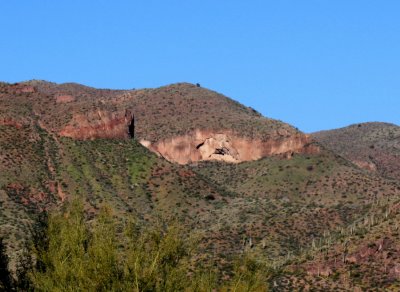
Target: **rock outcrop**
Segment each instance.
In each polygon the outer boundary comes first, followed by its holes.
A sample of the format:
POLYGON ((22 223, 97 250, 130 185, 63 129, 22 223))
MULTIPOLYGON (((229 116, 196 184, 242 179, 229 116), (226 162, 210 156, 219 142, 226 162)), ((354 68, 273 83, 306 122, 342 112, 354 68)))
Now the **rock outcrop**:
POLYGON ((377 171, 377 169, 376 165, 372 162, 365 161, 353 160, 352 162, 359 167, 370 171, 377 171))
POLYGON ((59 103, 66 103, 75 101, 75 97, 71 95, 57 95, 56 98, 56 102, 59 103))
POLYGON ((216 160, 234 163, 246 161, 257 160, 267 156, 282 154, 288 154, 289 157, 294 153, 314 153, 319 152, 319 147, 310 143, 312 142, 308 136, 303 134, 298 134, 288 137, 277 137, 266 140, 245 138, 229 131, 214 132, 205 130, 197 130, 189 134, 175 137, 153 143, 143 139, 139 142, 144 146, 168 160, 175 163, 184 164, 200 161, 209 160, 216 160))
MULTIPOLYGON (((65 85, 57 89, 56 85, 43 84, 39 91, 42 94, 47 94, 54 102, 51 114, 47 116, 44 109, 37 107, 38 116, 45 128, 62 136, 83 140, 103 138, 110 139, 128 139, 134 137, 145 147, 174 163, 183 164, 207 160, 216 160, 234 163, 255 160, 272 155, 282 154, 289 157, 294 153, 311 152, 318 152, 319 148, 311 143, 310 138, 289 125, 279 121, 265 118, 251 109, 237 103, 218 93, 187 84, 178 84, 151 90, 143 90, 113 93, 108 91, 82 88, 75 85, 65 85)), ((43 102, 44 108, 48 104, 43 102)))
MULTIPOLYGON (((275 136, 268 139, 263 139, 245 137, 229 130, 224 130, 218 131, 197 129, 185 135, 175 136, 155 142, 151 142, 144 137, 139 137, 139 142, 151 151, 156 153, 171 162, 182 164, 186 164, 199 161, 210 160, 214 160, 223 161, 231 163, 237 163, 245 161, 257 160, 267 156, 281 154, 285 154, 289 157, 294 153, 303 153, 308 152, 312 153, 319 152, 319 147, 315 145, 311 145, 311 139, 307 135, 300 133, 290 135, 277 131, 275 136)), ((74 115, 72 121, 59 132, 60 135, 77 139, 116 138, 125 139, 134 137, 134 128, 135 124, 134 117, 131 110, 125 110, 125 112, 109 112, 100 110, 86 115, 74 115)))
POLYGON ((12 126, 18 129, 22 128, 23 124, 20 122, 14 120, 10 118, 0 118, 0 125, 11 126, 12 126))
POLYGON ((78 114, 73 116, 72 121, 59 132, 60 136, 70 137, 75 139, 79 139, 83 140, 101 138, 129 138, 134 136, 134 117, 131 110, 126 110, 123 112, 111 112, 99 110, 86 115, 78 114))

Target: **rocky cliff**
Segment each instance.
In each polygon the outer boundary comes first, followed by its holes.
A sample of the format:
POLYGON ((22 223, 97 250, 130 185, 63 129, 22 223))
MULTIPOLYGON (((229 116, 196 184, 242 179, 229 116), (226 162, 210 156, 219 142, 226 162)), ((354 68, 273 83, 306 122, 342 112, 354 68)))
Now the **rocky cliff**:
MULTIPOLYGON (((319 147, 315 145, 309 145, 312 141, 309 136, 299 133, 292 135, 286 133, 283 135, 277 132, 276 135, 268 139, 252 138, 239 135, 232 131, 223 129, 219 131, 203 129, 197 129, 184 135, 176 135, 154 142, 145 139, 146 137, 139 139, 139 142, 148 149, 163 157, 169 161, 182 164, 206 160, 216 160, 234 163, 246 161, 257 160, 263 157, 279 154, 287 154, 288 159, 292 153, 300 153, 309 152, 314 153, 319 151, 319 147)), ((58 134, 62 136, 85 140, 87 139, 106 138, 128 139, 135 137, 135 122, 133 112, 134 108, 123 112, 115 112, 99 111, 85 115, 75 115, 70 124, 64 127, 58 134)))
POLYGON ((247 138, 228 131, 215 132, 207 130, 202 130, 198 129, 186 135, 173 137, 154 143, 142 139, 140 143, 152 151, 160 155, 170 161, 182 164, 206 160, 216 160, 234 163, 246 161, 257 160, 264 157, 279 154, 287 154, 288 159, 293 153, 310 152, 314 153, 319 151, 319 146, 309 144, 311 141, 307 135, 299 134, 287 137, 278 137, 269 140, 253 139, 247 138))
POLYGON ((134 118, 131 110, 126 110, 123 112, 110 112, 102 110, 100 110, 87 114, 80 114, 74 115, 70 123, 59 131, 59 135, 83 140, 101 138, 129 138, 134 136, 134 118))
POLYGON ((259 159, 266 156, 281 154, 289 157, 294 153, 319 151, 317 145, 310 145, 311 139, 288 124, 275 120, 266 118, 253 109, 242 105, 216 92, 186 83, 179 83, 155 89, 127 90, 123 91, 101 90, 70 83, 58 85, 54 83, 37 81, 5 86, 3 90, 4 111, 0 116, 1 123, 17 123, 31 111, 41 127, 60 136, 83 140, 100 139, 123 139, 136 138, 145 147, 172 162, 183 164, 205 160, 217 160, 235 163, 259 159), (12 103, 19 103, 20 113, 10 114, 6 107, 15 108, 12 103))

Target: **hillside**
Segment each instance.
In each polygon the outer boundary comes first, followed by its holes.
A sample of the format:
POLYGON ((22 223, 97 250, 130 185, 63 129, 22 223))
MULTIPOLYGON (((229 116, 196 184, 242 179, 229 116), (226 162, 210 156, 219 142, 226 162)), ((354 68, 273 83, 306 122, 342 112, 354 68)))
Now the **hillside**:
MULTIPOLYGON (((143 227, 174 220, 201 236, 201 256, 197 261, 217 266, 224 277, 230 274, 235 257, 249 250, 257 254, 257 260, 272 270, 275 276, 272 287, 287 288, 285 280, 301 285, 301 281, 292 273, 306 273, 314 262, 304 257, 305 253, 319 241, 373 214, 381 219, 390 206, 396 206, 400 191, 400 181, 357 167, 324 143, 320 144, 288 124, 263 117, 253 110, 215 92, 191 84, 181 83, 155 89, 121 90, 96 89, 73 83, 59 84, 42 81, 31 81, 17 84, 0 83, 0 206, 0 237, 4 237, 14 267, 25 243, 29 240, 33 223, 40 212, 58 210, 68 201, 77 196, 83 199, 88 221, 92 219, 105 204, 111 207, 121 229, 132 216, 143 227)), ((396 230, 386 227, 384 220, 363 231, 362 236, 350 243, 355 252, 366 244, 389 238, 394 241, 399 238, 396 230)), ((391 275, 396 257, 391 257, 390 269, 378 270, 376 277, 387 278, 382 287, 394 285, 400 276, 391 275)), ((335 273, 329 273, 325 287, 346 289, 347 281, 336 283, 332 279, 335 273)), ((317 277, 311 271, 307 282, 317 285, 317 277)), ((380 257, 370 257, 374 265, 379 265, 380 257)), ((396 208, 392 207, 391 220, 396 221, 396 208)), ((340 248, 340 236, 331 245, 340 248)), ((341 275, 347 272, 346 267, 335 270, 341 275)), ((376 138, 376 153, 382 147, 376 138)), ((370 269, 361 262, 362 271, 370 269)))
POLYGON ((399 277, 400 273, 400 267, 399 263, 400 251, 399 241, 400 201, 398 197, 393 200, 381 200, 376 202, 367 215, 355 221, 344 228, 340 229, 333 233, 327 233, 322 237, 315 241, 315 244, 303 252, 301 256, 291 258, 286 264, 287 273, 283 273, 274 280, 287 290, 303 287, 321 290, 370 291, 398 291, 400 287, 399 277))
POLYGON ((348 162, 328 151, 323 151, 318 154, 296 154, 289 160, 282 157, 271 157, 252 162, 246 162, 239 164, 227 164, 216 162, 204 162, 192 169, 210 181, 228 190, 242 194, 229 209, 229 213, 223 216, 227 218, 221 233, 232 234, 232 226, 239 226, 243 223, 246 227, 246 235, 252 238, 254 243, 263 245, 269 256, 282 256, 291 253, 298 253, 303 248, 310 245, 312 240, 334 230, 339 226, 345 226, 368 213, 377 200, 384 199, 396 199, 400 193, 400 184, 395 181, 388 181, 376 175, 355 168, 348 162), (234 206, 238 207, 239 212, 233 216, 229 215, 235 210, 234 206))
POLYGON ((394 124, 380 123, 364 123, 349 126, 344 128, 334 130, 317 132, 312 134, 315 139, 326 147, 348 159, 358 166, 373 171, 375 171, 384 176, 393 178, 400 179, 400 127, 394 124))
POLYGON ((134 136, 141 144, 170 161, 186 164, 195 161, 214 159, 235 162, 254 160, 273 154, 314 151, 306 148, 310 141, 308 137, 287 124, 263 117, 257 112, 213 91, 185 83, 180 83, 154 89, 147 89, 123 91, 119 90, 99 90, 76 84, 57 84, 40 81, 33 81, 11 85, 3 85, 0 89, 0 123, 7 124, 11 123, 28 124, 33 119, 37 120, 44 129, 58 135, 82 140, 98 138, 127 138, 134 136))

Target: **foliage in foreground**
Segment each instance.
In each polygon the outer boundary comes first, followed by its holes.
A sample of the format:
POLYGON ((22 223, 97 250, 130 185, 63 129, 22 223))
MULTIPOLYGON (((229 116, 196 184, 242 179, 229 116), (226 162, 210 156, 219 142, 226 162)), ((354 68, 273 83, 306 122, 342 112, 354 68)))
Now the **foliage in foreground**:
POLYGON ((12 289, 13 284, 13 280, 11 274, 8 269, 9 260, 7 255, 6 253, 6 249, 2 238, 0 238, 0 291, 8 291, 12 289))
POLYGON ((30 253, 22 259, 21 264, 17 272, 19 276, 18 290, 57 291, 267 291, 267 271, 250 256, 245 256, 235 264, 232 277, 226 280, 220 280, 220 272, 210 269, 201 268, 195 263, 196 253, 196 241, 184 230, 174 223, 169 226, 141 229, 134 223, 127 224, 123 229, 115 221, 109 208, 104 208, 96 218, 90 222, 86 222, 83 206, 79 201, 72 201, 63 213, 50 215, 41 232, 36 232, 30 253), (31 258, 37 259, 33 265, 31 258))

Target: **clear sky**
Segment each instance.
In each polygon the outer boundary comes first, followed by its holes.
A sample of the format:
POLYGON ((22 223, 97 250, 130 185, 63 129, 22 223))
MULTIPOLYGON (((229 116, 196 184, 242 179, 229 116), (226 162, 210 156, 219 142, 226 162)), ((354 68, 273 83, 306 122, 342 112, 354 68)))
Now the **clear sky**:
POLYGON ((214 0, 193 1, 189 0, 120 0, 10 0, 0 2, 0 81, 14 82, 32 79, 43 79, 60 83, 72 81, 95 87, 128 89, 159 86, 182 81, 192 82, 217 91, 256 109, 265 115, 288 122, 306 132, 334 128, 365 121, 384 121, 400 124, 400 0, 262 0, 258 1, 214 0))

